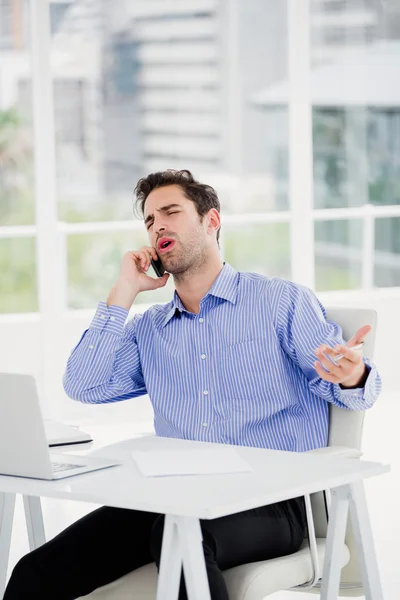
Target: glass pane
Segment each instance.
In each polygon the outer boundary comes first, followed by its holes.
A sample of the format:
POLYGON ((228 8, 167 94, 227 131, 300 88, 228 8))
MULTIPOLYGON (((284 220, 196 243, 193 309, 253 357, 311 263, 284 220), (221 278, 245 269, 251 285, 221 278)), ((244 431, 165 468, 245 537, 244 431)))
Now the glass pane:
POLYGON ((374 284, 379 287, 385 287, 400 286, 400 217, 393 218, 384 218, 376 219, 375 226, 375 245, 374 268, 374 284))
POLYGON ((320 291, 354 289, 362 288, 362 220, 356 220, 340 221, 323 221, 315 223, 315 271, 316 289, 320 291))
POLYGON ((400 204, 400 101, 397 87, 392 83, 398 80, 400 57, 400 2, 355 2, 351 1, 331 2, 322 2, 315 0, 312 4, 311 20, 312 28, 312 70, 311 79, 313 110, 314 168, 314 195, 316 208, 358 206, 368 203, 377 205, 400 204))
POLYGON ((286 108, 268 108, 263 98, 268 87, 287 76, 286 55, 286 1, 252 0, 232 2, 202 0, 186 2, 159 2, 114 0, 110 2, 87 2, 78 0, 62 5, 52 4, 52 56, 55 105, 59 212, 61 219, 69 221, 88 221, 132 218, 131 197, 137 180, 148 173, 169 168, 192 170, 197 178, 216 187, 222 200, 224 212, 269 211, 287 209, 287 135, 286 108))
POLYGON ((36 255, 35 240, 32 238, 12 238, 10 239, 0 239, 0 313, 36 312, 38 308, 36 281, 36 255))
POLYGON ((243 226, 226 226, 221 231, 224 253, 224 260, 240 271, 247 271, 260 273, 269 276, 279 276, 285 278, 290 278, 290 248, 289 225, 285 223, 272 224, 255 224, 243 226))
MULTIPOLYGON (((136 232, 119 232, 117 233, 104 233, 72 235, 68 236, 68 302, 69 308, 79 309, 94 308, 99 300, 107 300, 108 295, 118 276, 121 262, 123 255, 126 251, 139 248, 147 243, 146 236, 136 232)), ((173 293, 173 283, 169 281, 165 288, 140 294, 134 304, 151 303, 162 303, 171 300, 173 293)), ((149 273, 152 277, 154 273, 149 273)))
POLYGON ((28 43, 26 27, 27 3, 20 1, 13 2, 9 0, 0 2, 0 59, 1 71, 0 94, 0 226, 33 224, 34 220, 33 138, 30 101, 22 97, 21 86, 30 79, 30 58, 26 48, 28 43))

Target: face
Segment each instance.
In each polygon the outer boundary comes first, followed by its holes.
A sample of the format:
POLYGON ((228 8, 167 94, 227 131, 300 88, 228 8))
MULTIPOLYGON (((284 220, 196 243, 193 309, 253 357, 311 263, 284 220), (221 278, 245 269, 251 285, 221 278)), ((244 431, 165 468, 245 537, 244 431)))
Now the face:
POLYGON ((155 247, 166 270, 175 276, 190 270, 196 270, 206 264, 209 252, 217 245, 215 239, 215 228, 219 226, 219 215, 217 211, 212 209, 201 219, 196 210, 195 204, 185 196, 183 191, 177 184, 155 189, 147 197, 144 209, 144 220, 148 233, 150 244, 155 247))

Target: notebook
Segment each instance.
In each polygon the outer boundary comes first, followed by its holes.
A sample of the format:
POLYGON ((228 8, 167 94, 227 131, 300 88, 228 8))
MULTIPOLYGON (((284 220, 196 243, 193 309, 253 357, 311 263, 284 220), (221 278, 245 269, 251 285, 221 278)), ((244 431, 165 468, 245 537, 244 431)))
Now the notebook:
POLYGON ((48 419, 44 419, 45 432, 48 443, 50 447, 87 443, 93 441, 92 436, 84 431, 80 430, 79 428, 67 425, 61 422, 48 419))

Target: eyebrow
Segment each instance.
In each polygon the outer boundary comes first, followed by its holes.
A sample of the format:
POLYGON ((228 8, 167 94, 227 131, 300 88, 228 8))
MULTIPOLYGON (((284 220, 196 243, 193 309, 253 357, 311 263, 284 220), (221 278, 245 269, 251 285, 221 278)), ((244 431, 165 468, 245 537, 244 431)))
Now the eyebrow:
MULTIPOLYGON (((156 209, 158 212, 162 212, 164 213, 171 209, 172 208, 182 208, 181 205, 177 204, 170 204, 163 207, 156 209)), ((146 226, 147 224, 147 223, 153 219, 154 219, 154 215, 152 214, 151 214, 146 217, 145 221, 144 222, 146 226)))

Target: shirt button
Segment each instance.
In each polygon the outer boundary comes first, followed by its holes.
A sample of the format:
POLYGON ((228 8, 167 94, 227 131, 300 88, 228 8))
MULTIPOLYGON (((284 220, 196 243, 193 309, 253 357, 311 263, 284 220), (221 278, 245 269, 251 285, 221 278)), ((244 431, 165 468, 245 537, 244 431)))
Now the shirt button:
POLYGON ((199 322, 202 323, 204 322, 204 319, 203 318, 199 318, 199 322))
POLYGON ((89 349, 93 349, 94 347, 95 346, 91 345, 90 344, 89 349))
POLYGON ((203 395, 208 395, 209 391, 208 393, 208 390, 204 390, 203 393, 203 395))
POLYGON ((202 354, 201 356, 201 360, 202 358, 203 360, 206 358, 206 354, 202 354))
POLYGON ((111 321, 115 321, 115 317, 113 316, 111 316, 110 319, 111 321))
POLYGON ((203 427, 207 427, 208 425, 208 423, 207 422, 203 422, 202 425, 203 427))
POLYGON ((105 315, 101 315, 100 319, 101 318, 103 320, 107 319, 106 318, 106 316, 105 315))

